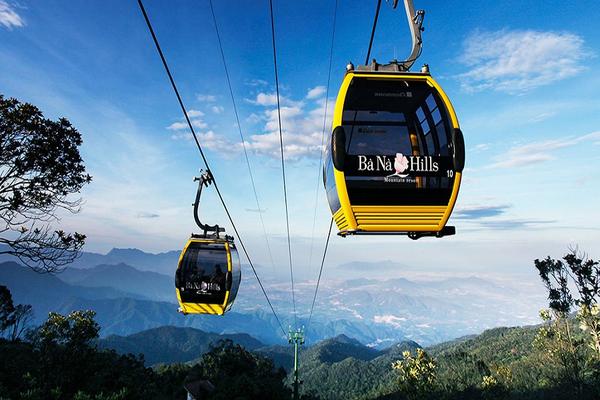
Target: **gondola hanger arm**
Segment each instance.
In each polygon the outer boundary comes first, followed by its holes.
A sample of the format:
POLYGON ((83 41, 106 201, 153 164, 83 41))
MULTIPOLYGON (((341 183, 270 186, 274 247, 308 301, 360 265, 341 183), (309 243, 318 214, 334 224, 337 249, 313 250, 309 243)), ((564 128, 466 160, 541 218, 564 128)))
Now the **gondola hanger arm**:
POLYGON ((199 206, 202 190, 204 186, 208 187, 213 181, 213 176, 209 169, 205 171, 201 171, 201 175, 198 177, 194 177, 194 182, 198 181, 199 182, 195 200, 193 205, 194 209, 194 217, 195 221, 199 228, 203 231, 205 236, 210 232, 214 234, 218 237, 220 232, 224 232, 225 229, 216 225, 210 225, 204 224, 200 221, 199 214, 199 206))
MULTIPOLYGON (((371 63, 364 66, 359 66, 357 70, 372 70, 409 71, 422 52, 423 40, 422 42, 423 23, 425 14, 424 10, 415 10, 413 0, 403 0, 404 6, 412 40, 412 48, 408 58, 403 61, 394 60, 385 65, 380 65, 373 59, 371 63)), ((396 9, 400 0, 385 0, 391 5, 393 9, 396 9)), ((378 6, 376 13, 375 22, 371 38, 372 42, 379 10, 378 6)), ((355 69, 353 65, 349 64, 346 70, 355 69)), ((368 54, 370 54, 370 45, 368 54)), ((369 62, 368 57, 366 62, 369 62)))
MULTIPOLYGON (((416 60, 420 56, 422 49, 422 42, 423 22, 425 14, 424 10, 415 10, 413 0, 404 0, 404 6, 411 34, 412 42, 412 48, 409 57, 404 61, 400 63, 407 72, 410 69, 416 60)), ((392 8, 396 9, 400 0, 392 0, 392 8)))

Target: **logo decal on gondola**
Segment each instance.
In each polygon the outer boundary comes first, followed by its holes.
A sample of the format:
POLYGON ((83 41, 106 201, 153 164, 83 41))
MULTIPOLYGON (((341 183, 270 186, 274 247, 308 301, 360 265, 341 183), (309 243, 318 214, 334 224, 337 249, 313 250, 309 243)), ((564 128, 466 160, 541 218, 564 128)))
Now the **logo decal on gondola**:
POLYGON ((395 176, 399 177, 404 178, 408 176, 408 174, 402 174, 408 169, 409 165, 409 162, 406 156, 405 156, 401 153, 396 153, 394 164, 395 173, 387 176, 386 178, 389 178, 395 176))
POLYGON ((412 183, 416 182, 416 176, 438 176, 444 168, 448 167, 449 160, 445 158, 437 156, 417 156, 411 155, 407 156, 402 153, 396 153, 395 157, 385 155, 369 156, 365 155, 351 156, 356 159, 355 170, 357 175, 366 176, 380 176, 386 173, 383 177, 385 182, 394 183, 412 183))

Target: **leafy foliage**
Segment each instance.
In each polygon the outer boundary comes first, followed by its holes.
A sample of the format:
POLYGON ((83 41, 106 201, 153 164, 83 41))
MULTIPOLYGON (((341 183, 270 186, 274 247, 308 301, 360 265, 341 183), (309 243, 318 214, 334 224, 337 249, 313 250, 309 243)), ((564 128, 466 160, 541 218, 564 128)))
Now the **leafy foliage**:
POLYGON ((14 324, 14 319, 13 314, 15 310, 10 290, 5 286, 1 285, 0 288, 0 333, 4 332, 7 329, 14 324))
POLYGON ((597 385, 600 377, 600 309, 598 303, 600 296, 600 263, 579 252, 578 248, 572 248, 560 261, 548 257, 543 260, 535 260, 535 265, 544 284, 548 290, 549 310, 543 310, 541 315, 546 324, 540 330, 536 344, 540 347, 546 347, 548 362, 554 362, 558 367, 558 378, 569 382, 573 387, 574 393, 579 394, 597 385), (576 325, 568 313, 575 308, 577 308, 576 325))
MULTIPOLYGON (((75 311, 67 315, 52 313, 40 327, 30 332, 27 341, 0 339, 0 359, 9 361, 0 363, 0 399, 30 399, 34 400, 61 399, 95 400, 176 399, 185 398, 184 382, 202 378, 209 380, 217 387, 210 399, 288 399, 290 393, 284 382, 286 374, 283 369, 276 370, 272 361, 265 357, 254 354, 228 340, 220 342, 200 358, 198 364, 193 367, 184 364, 162 365, 153 370, 145 367, 143 356, 119 355, 113 350, 99 350, 96 345, 100 327, 94 319, 95 312, 89 311, 75 311)), ((0 290, 0 298, 9 298, 11 292, 0 290)), ((10 311, 10 306, 1 308, 10 311)))
POLYGON ((435 391, 436 377, 436 363, 423 349, 419 348, 414 356, 408 351, 403 352, 403 359, 393 363, 392 368, 398 373, 398 379, 399 391, 403 393, 408 400, 417 399, 423 399, 427 398, 435 391))
POLYGON ((11 292, 6 286, 0 285, 0 337, 6 336, 13 341, 21 337, 21 336, 28 327, 30 322, 33 317, 32 305, 24 305, 20 304, 15 306, 13 303, 11 292))
POLYGON ((193 367, 188 376, 187 381, 202 379, 210 381, 216 388, 206 399, 229 399, 233 398, 240 399, 290 399, 290 391, 284 384, 283 380, 287 375, 282 368, 276 370, 272 361, 265 357, 249 352, 239 345, 235 344, 230 340, 223 340, 214 345, 210 351, 202 356, 198 364, 193 367))
POLYGON ((572 319, 563 313, 551 309, 541 311, 540 316, 545 323, 540 328, 534 341, 534 345, 540 352, 540 358, 549 365, 554 365, 553 369, 547 371, 546 375, 547 379, 564 382, 573 388, 573 391, 578 393, 582 391, 585 383, 586 356, 585 351, 584 340, 580 332, 577 331, 572 319))
POLYGON ((41 272, 53 272, 60 269, 74 260, 85 241, 85 235, 76 232, 71 234, 51 227, 50 222, 57 220, 57 211, 79 212, 80 200, 69 200, 69 195, 79 192, 83 186, 91 181, 91 177, 86 172, 79 150, 82 140, 80 134, 67 119, 61 118, 57 121, 46 119, 38 108, 28 103, 21 103, 15 99, 6 99, 0 94, 0 236, 0 244, 8 245, 8 249, 0 252, 18 257, 26 265, 41 272))
POLYGON ((98 351, 93 344, 98 332, 98 326, 93 319, 94 313, 90 311, 77 311, 68 315, 52 314, 42 326, 29 334, 29 341, 12 341, 0 340, 0 359, 10 361, 0 363, 0 392, 6 399, 86 399, 103 400, 161 398, 167 399, 173 397, 166 391, 170 386, 161 382, 161 376, 144 366, 143 359, 138 357, 117 355, 114 351, 98 351))
POLYGON ((94 319, 95 312, 91 310, 85 311, 75 311, 66 316, 54 312, 50 313, 48 319, 39 329, 36 336, 43 346, 58 345, 79 350, 90 345, 91 341, 97 338, 100 328, 94 319))
POLYGON ((301 386, 301 393, 317 397, 321 399, 358 398, 364 399, 373 398, 379 393, 390 392, 394 379, 391 364, 406 350, 413 351, 420 346, 414 342, 410 341, 397 344, 387 350, 381 351, 369 348, 343 335, 328 339, 306 348, 300 352, 300 379, 304 382, 301 386))

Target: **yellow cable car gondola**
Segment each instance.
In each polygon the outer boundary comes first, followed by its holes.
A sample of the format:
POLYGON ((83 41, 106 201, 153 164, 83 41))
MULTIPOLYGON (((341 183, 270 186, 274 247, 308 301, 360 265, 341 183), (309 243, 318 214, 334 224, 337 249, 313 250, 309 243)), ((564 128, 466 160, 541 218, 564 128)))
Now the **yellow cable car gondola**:
MULTIPOLYGON (((452 104, 440 86, 431 76, 427 64, 419 73, 407 72, 420 53, 422 14, 421 19, 409 17, 415 13, 406 6, 413 35, 413 52, 407 61, 380 65, 374 59, 372 64, 355 68, 349 64, 335 104, 332 134, 326 149, 326 161, 324 165, 324 181, 328 202, 340 235, 357 234, 405 234, 414 239, 424 236, 443 236, 455 234, 455 228, 446 225, 457 199, 465 157, 463 136, 452 104)), ((404 1, 412 7, 413 2, 404 1)))
POLYGON ((209 226, 201 223, 198 216, 198 208, 202 187, 207 186, 213 181, 209 170, 199 178, 194 179, 200 181, 194 205, 194 215, 196 223, 205 232, 200 235, 192 234, 185 246, 180 256, 175 276, 175 282, 177 297, 180 307, 180 312, 187 314, 211 314, 222 315, 230 309, 236 297, 241 279, 241 267, 239 257, 232 237, 226 235, 222 238, 219 234, 225 230, 217 225, 209 226))

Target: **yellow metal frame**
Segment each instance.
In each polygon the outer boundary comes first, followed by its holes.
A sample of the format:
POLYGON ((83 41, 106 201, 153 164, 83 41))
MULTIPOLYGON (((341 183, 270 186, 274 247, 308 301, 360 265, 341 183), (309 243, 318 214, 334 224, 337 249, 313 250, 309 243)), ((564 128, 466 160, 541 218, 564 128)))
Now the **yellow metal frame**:
MULTIPOLYGON (((447 206, 352 206, 349 199, 344 172, 334 168, 334 177, 337 193, 341 207, 334 213, 333 217, 340 232, 345 233, 350 233, 358 231, 389 232, 439 232, 444 228, 453 210, 459 191, 462 173, 456 172, 451 196, 447 206), (391 224, 390 221, 398 221, 391 224)), ((438 92, 447 109, 453 128, 460 129, 458 120, 453 106, 448 97, 439 84, 428 74, 401 73, 397 74, 382 73, 380 74, 348 72, 341 85, 335 104, 332 130, 342 125, 344 105, 348 89, 353 78, 383 79, 388 80, 393 79, 419 81, 424 81, 438 92)))
MULTIPOLYGON (((221 304, 195 303, 183 302, 178 288, 176 288, 177 297, 180 307, 182 313, 187 314, 202 314, 223 315, 227 309, 227 305, 230 294, 230 290, 226 291, 224 302, 221 304)), ((232 273, 232 267, 231 250, 229 242, 223 239, 214 239, 190 238, 184 247, 179 257, 177 269, 181 268, 183 257, 188 248, 191 243, 224 243, 227 254, 227 271, 232 273)))

